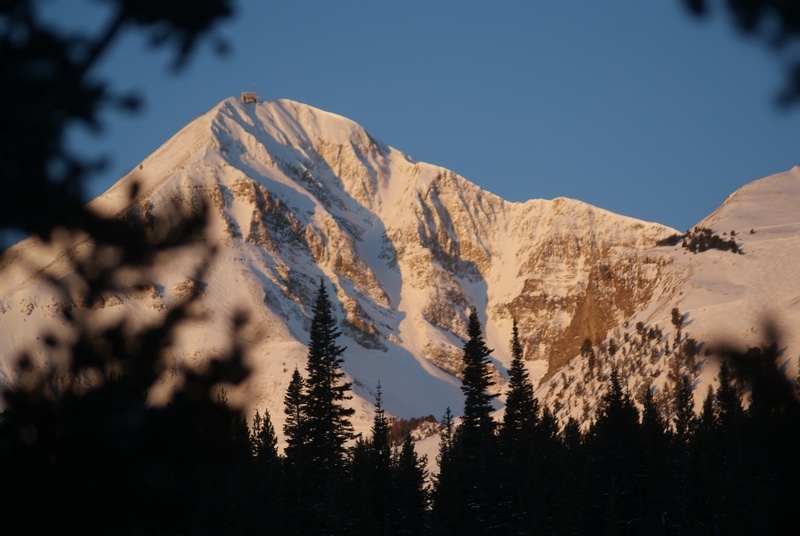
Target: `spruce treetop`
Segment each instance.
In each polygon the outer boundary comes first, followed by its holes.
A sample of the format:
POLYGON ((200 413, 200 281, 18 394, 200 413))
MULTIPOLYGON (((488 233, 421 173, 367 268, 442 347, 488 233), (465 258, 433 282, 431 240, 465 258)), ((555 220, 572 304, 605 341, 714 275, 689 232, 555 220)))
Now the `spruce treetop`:
POLYGON ((511 351, 512 361, 509 370, 508 394, 506 400, 506 407, 501 434, 504 443, 512 443, 519 439, 521 434, 531 431, 538 418, 538 402, 534 396, 534 390, 523 360, 523 350, 519 338, 519 334, 516 319, 514 319, 512 329, 511 351))
POLYGON ((462 424, 466 428, 484 428, 489 430, 493 429, 493 422, 490 414, 493 409, 491 401, 498 395, 487 392, 494 383, 489 366, 489 357, 493 351, 486 346, 483 338, 480 322, 476 311, 472 310, 469 315, 468 332, 469 338, 463 348, 464 369, 461 389, 465 396, 464 414, 462 424))
POLYGON ((342 357, 345 348, 337 345, 336 340, 340 335, 324 283, 321 280, 314 308, 308 351, 306 388, 304 399, 304 414, 309 435, 308 444, 311 458, 325 466, 338 464, 344 456, 344 445, 354 434, 349 418, 354 414, 354 409, 343 407, 342 402, 351 398, 350 392, 351 383, 344 381, 345 375, 341 369, 342 357))
POLYGON ((372 429, 372 449, 377 461, 388 466, 391 458, 391 451, 389 437, 390 428, 388 419, 382 405, 382 390, 380 382, 378 382, 376 391, 375 414, 372 429))

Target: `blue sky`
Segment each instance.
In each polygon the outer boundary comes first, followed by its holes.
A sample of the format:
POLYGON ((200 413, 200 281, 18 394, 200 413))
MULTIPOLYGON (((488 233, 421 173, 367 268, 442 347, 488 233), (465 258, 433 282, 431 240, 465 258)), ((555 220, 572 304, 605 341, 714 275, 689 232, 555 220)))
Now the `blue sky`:
MULTIPOLYGON (((335 2, 284 0, 239 0, 236 17, 217 28, 232 46, 229 55, 217 56, 209 42, 200 47, 187 68, 176 76, 169 71, 170 55, 150 49, 143 37, 130 33, 104 60, 97 75, 110 78, 116 90, 136 90, 147 103, 141 114, 107 113, 107 127, 99 137, 76 132, 72 142, 82 153, 109 156, 111 164, 92 186, 96 195, 137 164, 184 125, 225 98, 256 87, 263 99, 289 98, 349 117, 363 125, 373 136, 415 158, 450 168, 485 189, 512 201, 563 196, 579 199, 618 213, 686 229, 710 213, 741 185, 799 164, 800 107, 780 110, 773 103, 785 75, 779 58, 757 43, 739 36, 724 13, 716 13, 707 21, 692 20, 679 0, 661 2, 491 1, 409 0, 404 1, 342 0, 335 2)), ((91 2, 61 2, 53 4, 51 16, 61 24, 99 29, 104 13, 91 2)))

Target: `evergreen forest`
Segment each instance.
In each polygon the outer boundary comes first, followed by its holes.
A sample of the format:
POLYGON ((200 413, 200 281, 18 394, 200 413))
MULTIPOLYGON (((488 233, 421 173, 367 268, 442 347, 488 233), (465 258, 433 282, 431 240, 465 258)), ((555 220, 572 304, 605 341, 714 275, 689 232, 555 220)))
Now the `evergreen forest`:
POLYGON ((794 448, 800 438, 800 406, 795 385, 777 368, 778 346, 723 351, 716 390, 710 387, 697 412, 688 374, 673 383, 674 413, 665 420, 648 389, 641 407, 625 391, 615 368, 607 377, 608 389, 591 424, 583 429, 575 419, 559 423, 550 408, 540 406, 526 371, 516 323, 511 335, 512 358, 503 419, 494 421, 489 356, 477 314, 471 311, 463 356, 462 389, 465 401, 458 420, 447 407, 439 427, 438 473, 429 475, 427 459, 417 453, 409 430, 398 442, 391 439, 391 421, 381 405, 381 386, 377 385, 374 420, 369 437, 355 437, 349 419, 354 411, 344 406, 351 388, 341 369, 345 349, 337 345, 338 332, 324 280, 317 290, 305 373, 295 370, 284 398, 286 448, 281 453, 269 413, 257 413, 250 424, 209 378, 187 376, 188 385, 165 407, 149 407, 137 392, 134 372, 112 376, 101 386, 88 389, 62 379, 57 391, 27 376, 6 395, 7 409, 0 424, 0 470, 9 493, 3 503, 3 525, 15 534, 75 527, 86 533, 115 533, 416 535, 473 534, 782 534, 793 523, 799 472, 794 448), (748 405, 744 408, 742 394, 746 389, 748 405))

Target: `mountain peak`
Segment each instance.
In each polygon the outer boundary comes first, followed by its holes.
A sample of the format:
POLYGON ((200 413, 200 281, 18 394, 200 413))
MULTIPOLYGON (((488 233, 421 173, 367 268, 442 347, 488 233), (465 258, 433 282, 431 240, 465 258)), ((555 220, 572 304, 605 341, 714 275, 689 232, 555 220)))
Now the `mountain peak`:
POLYGON ((253 103, 246 103, 235 97, 228 97, 211 110, 239 121, 244 125, 261 127, 269 134, 279 133, 284 136, 300 139, 320 140, 330 144, 343 144, 362 141, 367 134, 359 124, 340 115, 288 99, 264 100, 253 103))
MULTIPOLYGON (((216 244, 218 253, 202 284, 205 310, 216 314, 207 325, 188 325, 174 347, 175 359, 192 360, 215 351, 229 336, 225 314, 247 308, 253 327, 247 334, 253 356, 252 406, 268 409, 281 430, 282 398, 294 367, 303 368, 311 307, 321 278, 330 284, 332 301, 347 351, 344 368, 354 385, 361 429, 368 430, 373 386, 383 379, 385 409, 397 417, 439 415, 447 407, 461 407, 458 377, 469 309, 477 310, 485 329, 498 388, 502 390, 512 319, 516 319, 532 377, 551 376, 578 354, 583 340, 603 341, 642 310, 653 319, 675 307, 692 270, 680 252, 654 246, 676 231, 665 226, 621 216, 577 200, 560 198, 512 204, 444 168, 416 161, 371 137, 360 125, 341 116, 288 100, 247 103, 231 96, 191 122, 92 204, 120 217, 133 213, 144 223, 169 214, 175 205, 187 211, 206 205, 210 220, 203 242, 216 244), (140 185, 136 200, 129 197, 133 181, 140 185)), ((34 331, 59 330, 56 312, 76 304, 62 303, 35 280, 0 281, 0 337, 5 355, 14 356, 34 331)), ((193 284, 194 258, 185 255, 166 259, 152 274, 148 294, 120 291, 92 313, 102 320, 126 317, 145 321, 165 312, 193 284)), ((770 217, 788 219, 794 212, 782 192, 797 200, 800 169, 796 168, 737 192, 715 215, 771 212, 762 203, 783 203, 770 217)), ((10 363, 0 363, 0 374, 10 374, 10 363)))

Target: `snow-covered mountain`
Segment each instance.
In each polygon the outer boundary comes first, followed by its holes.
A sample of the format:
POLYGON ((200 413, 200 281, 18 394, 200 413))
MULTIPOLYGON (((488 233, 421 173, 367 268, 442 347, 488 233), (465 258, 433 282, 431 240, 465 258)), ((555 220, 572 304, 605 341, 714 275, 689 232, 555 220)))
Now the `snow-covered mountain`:
POLYGON ((779 363, 789 377, 796 377, 800 363, 800 276, 797 271, 800 258, 800 166, 788 171, 749 183, 734 193, 715 211, 703 220, 676 245, 658 247, 648 253, 662 258, 670 266, 669 277, 658 284, 666 289, 661 301, 653 301, 614 329, 603 343, 594 348, 598 362, 595 374, 588 374, 588 359, 578 356, 541 386, 538 393, 545 402, 555 407, 562 422, 572 416, 585 424, 590 418, 605 388, 612 365, 618 367, 626 389, 641 403, 646 386, 652 387, 664 415, 669 416, 672 402, 670 377, 676 373, 689 374, 693 381, 697 412, 709 386, 717 383, 718 364, 713 349, 720 344, 744 349, 778 341, 780 353, 779 363), (731 250, 711 248, 695 254, 680 245, 704 234, 703 229, 727 243, 737 245, 731 250), (672 322, 672 308, 677 308, 683 319, 679 340, 676 327, 672 322), (697 345, 697 355, 687 356, 685 344, 691 338, 697 345), (771 325, 777 328, 780 339, 772 342, 765 328, 771 325), (612 339, 616 351, 611 356, 608 347, 612 339))
MULTIPOLYGON (((399 418, 441 414, 450 405, 457 413, 463 403, 457 376, 469 308, 477 308, 491 347, 500 390, 510 357, 508 350, 512 319, 517 319, 533 376, 544 379, 541 395, 555 397, 558 374, 579 367, 582 341, 604 342, 638 323, 668 326, 673 306, 688 314, 688 329, 703 341, 723 330, 751 337, 764 311, 777 311, 788 328, 800 328, 800 278, 791 272, 800 253, 800 168, 755 182, 740 190, 700 225, 720 233, 734 230, 745 255, 715 250, 696 255, 679 246, 656 246, 677 231, 664 226, 617 215, 579 201, 563 198, 515 203, 505 201, 444 168, 419 162, 373 138, 361 126, 339 116, 288 100, 248 103, 230 97, 192 122, 91 204, 104 213, 147 221, 153 214, 167 216, 175 203, 190 210, 208 202, 212 219, 202 242, 219 247, 203 281, 192 278, 200 258, 190 250, 166 259, 151 275, 146 291, 121 292, 92 307, 99 323, 124 315, 145 323, 159 318, 187 289, 200 284, 208 319, 184 327, 174 347, 174 359, 194 362, 227 348, 231 314, 247 310, 250 322, 242 335, 250 344, 250 362, 255 370, 243 395, 251 408, 268 408, 279 431, 282 426, 282 398, 294 367, 303 371, 311 307, 320 278, 328 282, 347 348, 344 367, 354 385, 357 430, 368 429, 375 387, 380 379, 385 410, 399 418), (134 181, 140 186, 133 201, 128 196, 134 181)), ((0 371, 6 379, 13 373, 13 355, 27 347, 44 354, 35 337, 46 329, 58 329, 60 309, 72 305, 50 291, 41 274, 69 278, 62 251, 28 239, 8 250, 0 262, 0 343, 4 351, 0 371)), ((789 354, 796 355, 800 339, 789 340, 789 354)), ((563 415, 581 413, 563 404, 563 415)))

